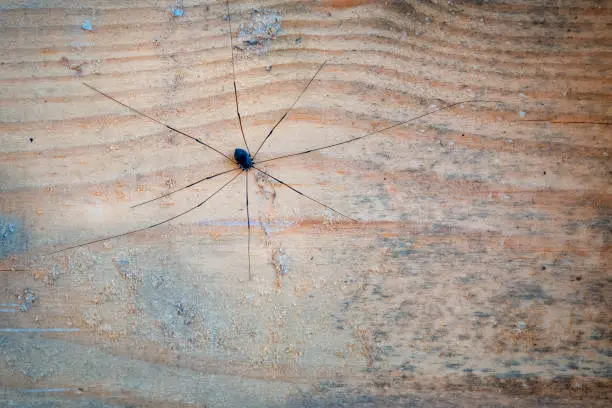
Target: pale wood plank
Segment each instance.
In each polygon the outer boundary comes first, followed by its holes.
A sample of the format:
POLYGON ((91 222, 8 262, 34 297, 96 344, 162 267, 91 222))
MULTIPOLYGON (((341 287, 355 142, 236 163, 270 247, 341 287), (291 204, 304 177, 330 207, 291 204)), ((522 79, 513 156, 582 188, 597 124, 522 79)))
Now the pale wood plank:
POLYGON ((603 2, 334 1, 231 3, 240 105, 248 144, 256 147, 325 59, 329 62, 261 152, 261 160, 357 137, 452 102, 477 98, 500 103, 463 105, 342 147, 263 164, 267 171, 361 222, 355 224, 342 220, 265 177, 251 175, 253 281, 248 280, 243 176, 203 207, 166 226, 46 257, 49 251, 158 222, 196 204, 229 178, 221 178, 132 211, 129 207, 231 166, 223 157, 131 112, 83 86, 83 81, 230 154, 242 141, 235 114, 231 57, 224 2, 183 2, 184 17, 171 16, 177 3, 139 0, 127 4, 107 1, 32 3, 8 2, 0 8, 0 223, 1 255, 0 329, 81 329, 62 333, 0 333, 2 401, 31 406, 99 404, 103 406, 449 406, 603 406, 610 397, 610 265, 612 74, 611 8, 603 2), (252 9, 282 18, 280 33, 261 47, 242 44, 238 26, 262 20, 252 9), (94 31, 80 28, 89 19, 94 31))

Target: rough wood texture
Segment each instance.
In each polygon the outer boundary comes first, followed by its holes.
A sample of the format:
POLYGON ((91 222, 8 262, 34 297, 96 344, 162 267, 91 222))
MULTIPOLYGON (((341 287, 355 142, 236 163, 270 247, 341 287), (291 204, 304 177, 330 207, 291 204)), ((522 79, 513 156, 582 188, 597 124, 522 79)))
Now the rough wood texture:
POLYGON ((329 62, 256 158, 264 159, 345 140, 460 100, 481 99, 500 102, 462 105, 354 143, 298 157, 264 163, 265 170, 360 222, 350 223, 265 177, 250 174, 253 280, 248 281, 244 174, 199 209, 171 223, 136 234, 51 255, 50 251, 152 224, 195 205, 230 178, 229 174, 133 210, 131 206, 233 166, 220 155, 128 110, 82 85, 83 81, 228 153, 243 145, 235 113, 231 57, 224 3, 71 1, 5 3, 1 8, 0 133, 0 359, 1 405, 32 406, 267 407, 324 406, 608 406, 611 370, 611 168, 612 10, 608 1, 565 1, 403 1, 231 2, 237 84, 247 140, 251 147, 260 143, 325 59, 329 62))

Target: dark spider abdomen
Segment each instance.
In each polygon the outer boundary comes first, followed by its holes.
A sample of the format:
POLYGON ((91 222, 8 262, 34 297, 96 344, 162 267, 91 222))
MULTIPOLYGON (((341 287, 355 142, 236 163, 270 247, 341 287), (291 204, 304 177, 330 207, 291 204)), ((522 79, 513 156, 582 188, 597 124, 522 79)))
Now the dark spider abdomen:
POLYGON ((251 156, 248 152, 243 149, 239 148, 236 148, 234 154, 234 159, 235 159, 242 169, 246 170, 250 169, 253 165, 253 161, 251 156))

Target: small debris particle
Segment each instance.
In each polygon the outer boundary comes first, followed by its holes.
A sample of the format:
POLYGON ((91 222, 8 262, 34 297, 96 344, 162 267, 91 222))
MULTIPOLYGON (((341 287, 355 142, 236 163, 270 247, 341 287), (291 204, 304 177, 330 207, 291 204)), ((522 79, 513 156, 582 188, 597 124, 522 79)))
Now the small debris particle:
POLYGON ((511 139, 507 139, 506 142, 510 144, 514 143, 513 142, 513 140, 511 139))
POLYGON ((523 93, 519 93, 519 96, 521 97, 525 97, 527 96, 523 93))
POLYGON ((503 199, 509 199, 512 197, 509 195, 503 195, 503 199))
POLYGON ((119 259, 113 258, 112 261, 116 269, 121 276, 125 279, 129 281, 138 282, 142 282, 142 276, 141 272, 133 264, 132 266, 128 259, 119 259))
POLYGON ((32 308, 33 304, 39 300, 39 297, 35 295, 35 294, 30 288, 26 288, 22 297, 21 296, 22 301, 21 304, 20 309, 22 312, 26 312, 30 310, 32 308))
POLYGON ((173 16, 178 17, 182 17, 184 14, 184 10, 182 8, 178 7, 176 7, 173 11, 173 16))
POLYGON ((300 37, 298 37, 295 41, 296 44, 301 44, 302 40, 302 39, 301 35, 300 37))
POLYGON ((246 47, 247 51, 261 55, 268 53, 271 49, 271 41, 276 39, 281 29, 281 23, 282 19, 280 15, 277 11, 265 9, 258 10, 254 8, 251 12, 251 18, 249 22, 241 23, 238 27, 238 38, 246 47))
POLYGON ((183 324, 188 326, 192 324, 197 317, 197 311, 193 305, 187 305, 181 302, 176 304, 177 315, 183 317, 183 324))
POLYGON ((74 64, 70 66, 70 68, 78 73, 82 73, 82 68, 85 63, 80 63, 82 64, 74 64))
POLYGON ((33 143, 34 142, 34 138, 30 137, 29 139, 30 143, 33 143))
POLYGON ((424 21, 427 23, 430 23, 434 20, 430 17, 425 17, 424 21))
POLYGON ((265 68, 267 72, 271 72, 273 66, 271 65, 270 65, 265 68))
POLYGON ((274 251, 272 258, 272 262, 279 275, 287 275, 289 272, 287 265, 287 257, 283 249, 279 247, 279 249, 274 251))
POLYGON ((82 73, 82 69, 86 62, 83 62, 79 64, 71 64, 68 58, 64 56, 60 59, 60 63, 64 66, 65 66, 79 73, 82 73))
POLYGON ((93 31, 93 26, 91 21, 90 20, 86 20, 82 23, 81 28, 84 30, 89 31, 93 31))
POLYGON ((524 111, 520 111, 519 114, 521 118, 524 118, 526 113, 524 111))

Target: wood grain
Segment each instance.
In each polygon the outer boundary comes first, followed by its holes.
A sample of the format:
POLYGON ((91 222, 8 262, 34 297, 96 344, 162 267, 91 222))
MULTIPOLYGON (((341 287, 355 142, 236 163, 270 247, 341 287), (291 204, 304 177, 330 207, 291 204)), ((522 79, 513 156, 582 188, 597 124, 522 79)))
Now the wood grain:
POLYGON ((0 283, 0 373, 3 403, 24 406, 275 407, 318 406, 606 406, 610 398, 611 320, 612 131, 612 10, 607 2, 378 1, 230 2, 236 82, 247 143, 253 152, 325 60, 327 64, 255 158, 259 161, 348 140, 455 102, 479 99, 490 103, 466 103, 355 142, 301 156, 261 163, 267 172, 360 222, 347 221, 255 171, 250 172, 253 280, 248 280, 244 174, 197 210, 167 224, 135 234, 50 255, 51 251, 148 226, 198 204, 231 177, 231 173, 133 210, 134 205, 234 166, 219 154, 134 113, 84 86, 83 81, 128 104, 229 154, 243 145, 235 110, 231 54, 225 2, 57 1, 6 2, 0 9, 0 283))

